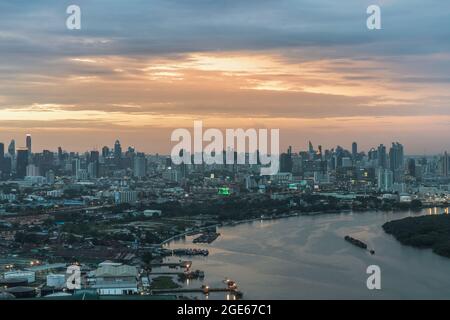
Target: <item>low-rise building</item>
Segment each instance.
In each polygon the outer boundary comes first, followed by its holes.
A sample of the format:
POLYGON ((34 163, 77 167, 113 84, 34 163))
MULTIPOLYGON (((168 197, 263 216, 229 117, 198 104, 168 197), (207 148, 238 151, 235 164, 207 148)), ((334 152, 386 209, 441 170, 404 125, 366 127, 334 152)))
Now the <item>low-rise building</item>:
POLYGON ((25 279, 29 282, 27 283, 34 283, 36 278, 35 276, 35 272, 27 271, 11 271, 9 272, 5 272, 4 275, 4 279, 8 279, 6 280, 13 279, 25 279))
POLYGON ((138 293, 137 284, 137 277, 138 273, 136 267, 125 265, 116 265, 106 264, 108 265, 103 265, 94 271, 95 283, 92 287, 95 288, 100 295, 129 295, 138 293))

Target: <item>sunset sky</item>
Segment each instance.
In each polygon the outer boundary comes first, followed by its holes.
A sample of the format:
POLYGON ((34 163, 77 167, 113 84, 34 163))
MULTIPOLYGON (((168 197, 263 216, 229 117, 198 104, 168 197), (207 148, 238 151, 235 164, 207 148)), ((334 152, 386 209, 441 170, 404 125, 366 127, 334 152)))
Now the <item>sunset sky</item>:
POLYGON ((72 0, 1 0, 0 5, 0 142, 8 143, 14 137, 18 147, 25 145, 25 133, 33 134, 34 151, 45 148, 54 150, 60 145, 67 150, 84 151, 112 144, 119 138, 124 146, 133 145, 140 151, 166 153, 171 150, 170 133, 175 128, 192 128, 194 120, 203 120, 205 127, 226 128, 279 128, 282 148, 292 145, 295 151, 306 148, 308 140, 328 148, 340 145, 349 149, 352 141, 358 141, 361 149, 397 141, 403 142, 407 154, 439 153, 450 148, 450 1, 436 0, 270 0, 72 0), (366 28, 366 7, 371 4, 380 4, 382 12, 382 30, 371 31, 366 28), (78 4, 82 11, 82 30, 68 30, 65 25, 67 5, 78 4))

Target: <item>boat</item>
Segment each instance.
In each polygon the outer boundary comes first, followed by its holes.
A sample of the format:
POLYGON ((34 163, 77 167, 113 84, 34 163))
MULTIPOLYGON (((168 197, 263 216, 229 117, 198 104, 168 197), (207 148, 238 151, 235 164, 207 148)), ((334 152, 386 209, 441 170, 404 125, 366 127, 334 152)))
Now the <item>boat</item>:
POLYGON ((348 242, 349 242, 354 245, 363 249, 367 249, 367 244, 366 244, 363 242, 348 235, 347 235, 343 238, 348 242))
POLYGON ((215 240, 220 236, 220 233, 214 232, 206 232, 208 233, 204 233, 198 237, 193 240, 193 243, 211 243, 215 240))

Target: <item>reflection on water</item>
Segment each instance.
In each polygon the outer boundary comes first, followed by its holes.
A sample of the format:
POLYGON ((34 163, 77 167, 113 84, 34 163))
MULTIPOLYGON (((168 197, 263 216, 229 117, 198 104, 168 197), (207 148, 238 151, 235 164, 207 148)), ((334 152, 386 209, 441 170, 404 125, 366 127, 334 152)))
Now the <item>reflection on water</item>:
MULTIPOLYGON (((325 299, 344 298, 348 299, 383 298, 391 299, 412 298, 450 298, 450 278, 448 274, 450 259, 438 256, 430 250, 422 250, 402 245, 391 236, 384 233, 381 227, 385 222, 411 216, 448 213, 448 209, 434 209, 417 212, 375 212, 305 216, 270 221, 266 220, 243 224, 237 226, 220 228, 221 236, 211 244, 192 244, 192 236, 172 242, 168 246, 172 248, 199 248, 208 249, 210 253, 208 257, 189 257, 193 262, 193 269, 205 270, 205 281, 191 280, 185 283, 186 287, 198 288, 207 283, 210 287, 223 287, 223 280, 227 278, 235 280, 246 299, 325 299), (369 291, 366 286, 367 275, 366 270, 368 266, 374 264, 381 267, 382 290, 369 291), (344 235, 350 235, 361 240, 376 251, 376 255, 371 255, 367 252, 344 241, 344 235)), ((225 293, 212 292, 207 298, 202 293, 196 296, 200 299, 228 299, 233 298, 225 293)), ((180 258, 171 257, 167 260, 180 258)))

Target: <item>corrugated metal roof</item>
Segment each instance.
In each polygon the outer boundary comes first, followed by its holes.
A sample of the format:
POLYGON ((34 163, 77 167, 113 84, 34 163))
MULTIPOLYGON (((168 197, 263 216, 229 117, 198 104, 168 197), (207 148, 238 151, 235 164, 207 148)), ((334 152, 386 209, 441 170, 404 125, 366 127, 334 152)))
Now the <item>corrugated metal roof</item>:
POLYGON ((133 266, 123 265, 117 266, 109 265, 105 265, 107 266, 102 266, 96 270, 95 269, 95 273, 94 273, 96 277, 132 277, 132 276, 136 277, 137 275, 137 268, 133 266))

